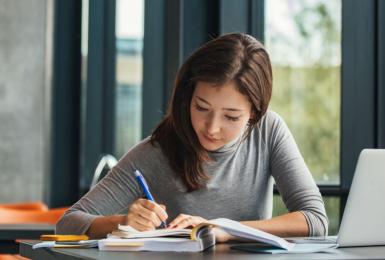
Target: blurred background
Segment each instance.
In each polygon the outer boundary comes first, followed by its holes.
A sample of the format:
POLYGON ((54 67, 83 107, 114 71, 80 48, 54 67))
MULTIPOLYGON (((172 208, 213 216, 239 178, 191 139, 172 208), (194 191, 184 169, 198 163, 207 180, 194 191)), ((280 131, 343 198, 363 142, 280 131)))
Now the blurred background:
MULTIPOLYGON (((144 137, 148 136, 165 113, 175 73, 189 54, 206 41, 227 32, 240 32, 249 33, 264 43, 270 54, 273 67, 273 95, 270 107, 285 119, 323 195, 330 220, 329 234, 336 234, 345 204, 358 155, 362 148, 385 148, 385 79, 385 2, 380 0, 183 0, 31 0, 27 1, 0 0, 0 203, 27 201, 42 201, 51 207, 69 206, 89 189, 96 167, 102 155, 107 153, 119 158, 144 137)), ((274 200, 274 215, 283 213, 285 209, 277 191, 274 200)))

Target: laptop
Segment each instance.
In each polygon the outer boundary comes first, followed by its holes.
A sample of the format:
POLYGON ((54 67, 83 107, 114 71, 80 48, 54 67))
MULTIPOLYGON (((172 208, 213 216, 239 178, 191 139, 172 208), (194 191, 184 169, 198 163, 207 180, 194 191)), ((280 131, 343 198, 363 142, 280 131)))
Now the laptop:
POLYGON ((300 243, 333 243, 337 243, 339 247, 370 246, 381 245, 385 245, 385 204, 384 200, 385 196, 385 149, 363 149, 359 156, 350 190, 339 230, 338 236, 325 238, 321 237, 297 238, 289 239, 289 241, 300 243))

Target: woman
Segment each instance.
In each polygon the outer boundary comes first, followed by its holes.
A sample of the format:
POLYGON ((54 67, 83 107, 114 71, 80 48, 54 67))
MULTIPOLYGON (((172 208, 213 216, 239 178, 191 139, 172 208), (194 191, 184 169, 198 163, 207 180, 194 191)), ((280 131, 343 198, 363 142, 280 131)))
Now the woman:
MULTIPOLYGON (((328 222, 321 195, 284 121, 275 113, 267 109, 272 91, 272 72, 269 57, 263 46, 253 37, 243 34, 227 34, 208 42, 189 57, 178 72, 168 113, 150 137, 145 139, 129 151, 100 183, 67 211, 57 225, 57 233, 86 234, 94 238, 104 237, 120 224, 127 224, 139 230, 149 230, 160 226, 162 221, 168 221, 168 228, 183 228, 196 225, 207 219, 223 217, 239 221, 246 225, 280 236, 307 236, 326 235, 328 222), (273 177, 289 213, 271 219, 272 209, 273 177), (140 170, 144 176, 158 204, 142 198, 144 194, 135 179, 134 170, 140 170), (122 212, 127 214, 116 215, 122 212)), ((226 241, 231 237, 217 231, 217 241, 226 241)))

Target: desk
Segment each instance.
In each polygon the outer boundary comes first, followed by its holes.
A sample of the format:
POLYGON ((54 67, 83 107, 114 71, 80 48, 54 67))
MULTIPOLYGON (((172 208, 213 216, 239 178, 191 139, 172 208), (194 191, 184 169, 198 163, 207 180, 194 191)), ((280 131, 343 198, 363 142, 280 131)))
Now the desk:
POLYGON ((338 249, 333 249, 331 253, 303 254, 284 254, 278 255, 256 254, 233 250, 231 250, 229 244, 218 244, 210 248, 203 252, 195 253, 158 252, 116 252, 100 251, 96 248, 88 249, 82 249, 44 248, 33 250, 32 245, 38 241, 20 241, 20 254, 25 257, 35 259, 42 259, 49 260, 54 259, 69 260, 77 259, 75 260, 88 259, 112 260, 150 259, 173 259, 177 260, 182 259, 186 260, 211 259, 238 259, 242 260, 261 259, 344 259, 385 259, 385 246, 373 247, 350 248, 338 249))
POLYGON ((53 234, 55 230, 55 225, 39 224, 0 224, 0 254, 18 254, 19 250, 19 244, 14 240, 19 239, 38 239, 41 234, 53 234))

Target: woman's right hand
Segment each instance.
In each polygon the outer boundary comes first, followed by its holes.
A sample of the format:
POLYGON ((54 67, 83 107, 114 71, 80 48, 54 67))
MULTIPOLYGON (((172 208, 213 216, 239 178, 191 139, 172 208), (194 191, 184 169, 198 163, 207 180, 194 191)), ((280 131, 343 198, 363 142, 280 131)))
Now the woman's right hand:
POLYGON ((126 219, 126 224, 140 231, 153 230, 161 225, 162 221, 166 221, 168 217, 165 206, 161 204, 157 204, 151 201, 146 199, 140 198, 133 203, 130 207, 126 219))

